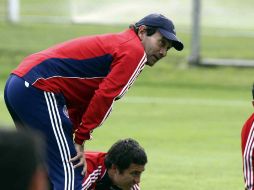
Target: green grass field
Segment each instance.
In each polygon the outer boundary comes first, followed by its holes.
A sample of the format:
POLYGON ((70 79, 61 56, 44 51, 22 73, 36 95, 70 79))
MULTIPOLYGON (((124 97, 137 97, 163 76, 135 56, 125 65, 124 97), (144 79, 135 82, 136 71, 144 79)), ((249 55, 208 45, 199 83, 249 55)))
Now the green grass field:
MULTIPOLYGON (((182 53, 172 50, 166 58, 153 68, 145 68, 141 75, 125 97, 115 103, 114 111, 104 125, 94 131, 92 141, 87 142, 87 149, 107 151, 111 144, 120 138, 131 137, 135 138, 143 145, 147 152, 149 161, 142 179, 142 189, 152 190, 157 189, 164 190, 168 189, 187 190, 238 190, 243 189, 242 167, 240 143, 240 136, 241 128, 245 120, 253 111, 251 104, 251 88, 253 81, 254 68, 206 67, 200 67, 188 68, 186 62, 189 51, 190 36, 180 32, 179 37, 185 42, 186 48, 182 53)), ((9 25, 5 23, 0 23, 0 120, 2 125, 13 126, 12 122, 3 102, 3 88, 9 73, 28 54, 39 51, 52 45, 82 35, 121 31, 126 26, 118 26, 114 27, 90 25, 73 25, 29 24, 9 25)), ((204 55, 208 57, 215 57, 224 53, 233 57, 254 59, 253 50, 254 39, 250 37, 219 37, 222 42, 219 47, 214 47, 213 41, 218 40, 218 36, 210 36, 202 37, 202 50, 204 55)))

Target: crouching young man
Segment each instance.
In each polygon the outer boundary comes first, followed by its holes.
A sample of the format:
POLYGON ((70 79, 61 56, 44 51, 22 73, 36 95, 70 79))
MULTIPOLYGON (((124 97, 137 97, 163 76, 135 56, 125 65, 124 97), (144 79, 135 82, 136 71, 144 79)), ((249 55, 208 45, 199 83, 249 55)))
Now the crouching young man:
POLYGON ((120 140, 113 144, 107 153, 99 152, 85 151, 85 156, 87 164, 87 172, 83 184, 83 190, 138 190, 140 189, 139 185, 142 173, 144 172, 147 161, 147 156, 143 148, 133 139, 130 138, 126 139, 120 140))

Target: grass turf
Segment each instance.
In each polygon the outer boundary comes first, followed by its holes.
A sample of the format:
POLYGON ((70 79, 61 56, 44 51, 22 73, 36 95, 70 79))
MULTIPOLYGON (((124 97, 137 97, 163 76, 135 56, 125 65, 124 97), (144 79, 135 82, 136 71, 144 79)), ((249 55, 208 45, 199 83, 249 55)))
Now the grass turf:
MULTIPOLYGON (((142 185, 143 189, 182 189, 199 190, 243 189, 240 143, 240 131, 243 123, 253 110, 251 106, 251 96, 250 92, 253 79, 253 69, 247 68, 205 67, 187 68, 186 59, 189 52, 189 36, 182 32, 180 36, 186 44, 186 49, 182 52, 170 51, 169 56, 152 68, 146 68, 125 97, 115 103, 114 110, 112 114, 102 127, 95 130, 93 134, 94 140, 87 142, 87 149, 107 151, 111 144, 120 138, 132 137, 138 140, 146 149, 149 161, 143 176, 142 185)), ((28 24, 12 25, 0 23, 0 103, 0 120, 3 125, 12 125, 12 122, 3 102, 3 90, 5 81, 10 71, 28 54, 36 52, 54 44, 85 34, 94 34, 120 31, 126 27, 120 26, 114 27, 90 25, 64 25, 42 24, 32 25, 28 24)), ((239 58, 254 58, 245 49, 232 46, 232 39, 236 45, 245 42, 253 45, 253 39, 224 37, 218 51, 212 42, 217 36, 203 36, 203 53, 209 57, 215 57, 224 53, 239 58)))

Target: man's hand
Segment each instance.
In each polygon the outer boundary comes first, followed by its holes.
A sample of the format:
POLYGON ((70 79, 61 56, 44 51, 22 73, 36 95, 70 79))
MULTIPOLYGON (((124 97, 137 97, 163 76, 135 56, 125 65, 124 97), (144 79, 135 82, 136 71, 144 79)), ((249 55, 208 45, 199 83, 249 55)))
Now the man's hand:
POLYGON ((83 169, 81 174, 84 175, 85 175, 87 167, 86 162, 84 155, 84 147, 81 145, 75 143, 75 145, 74 143, 77 154, 76 156, 70 159, 70 162, 74 162, 79 161, 78 163, 74 165, 74 169, 75 168, 83 166, 83 169))

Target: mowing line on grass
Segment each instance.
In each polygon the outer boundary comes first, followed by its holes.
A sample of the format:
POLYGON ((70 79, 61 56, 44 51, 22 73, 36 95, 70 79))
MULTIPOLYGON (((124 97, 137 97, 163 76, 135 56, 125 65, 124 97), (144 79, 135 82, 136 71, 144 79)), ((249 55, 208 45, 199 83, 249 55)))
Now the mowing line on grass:
POLYGON ((125 103, 144 104, 166 104, 184 105, 189 105, 208 106, 242 106, 246 107, 250 105, 251 104, 247 101, 239 100, 232 100, 212 99, 208 99, 188 98, 172 98, 156 97, 130 96, 132 97, 127 97, 120 101, 121 102, 125 103))
MULTIPOLYGON (((208 106, 242 106, 246 107, 250 105, 249 101, 237 100, 232 100, 212 99, 207 99, 187 98, 175 98, 155 97, 135 96, 129 96, 131 97, 126 97, 119 101, 120 102, 124 103, 143 104, 154 104, 183 105, 189 105, 208 106)), ((0 101, 4 101, 4 98, 2 93, 0 93, 0 101)))

